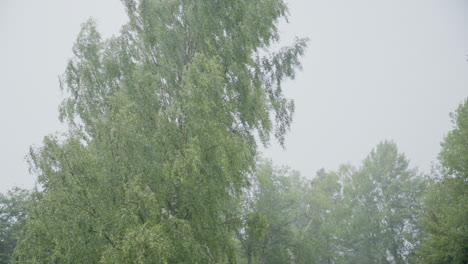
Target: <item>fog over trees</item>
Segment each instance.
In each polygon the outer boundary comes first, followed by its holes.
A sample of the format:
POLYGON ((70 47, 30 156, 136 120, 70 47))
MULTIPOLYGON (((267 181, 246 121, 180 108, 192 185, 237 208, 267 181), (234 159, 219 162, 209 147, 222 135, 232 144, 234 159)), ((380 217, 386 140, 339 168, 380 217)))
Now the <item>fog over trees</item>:
POLYGON ((359 166, 344 164, 335 170, 321 169, 314 175, 302 175, 292 168, 277 166, 258 151, 276 140, 282 145, 293 120, 294 102, 285 96, 282 89, 285 81, 293 79, 301 68, 301 59, 307 47, 308 40, 299 36, 291 46, 281 46, 278 24, 288 16, 287 3, 282 0, 243 1, 229 0, 123 0, 129 20, 117 35, 107 39, 102 38, 93 19, 85 21, 73 47, 73 55, 60 79, 60 86, 66 96, 59 108, 59 118, 68 131, 45 136, 41 146, 31 147, 28 157, 32 174, 37 175, 38 183, 32 191, 15 188, 0 196, 0 263, 269 263, 392 263, 468 263, 468 185, 468 98, 461 98, 457 110, 450 114, 454 127, 443 140, 438 162, 429 173, 419 172, 399 150, 396 142, 384 139, 371 150, 359 166))

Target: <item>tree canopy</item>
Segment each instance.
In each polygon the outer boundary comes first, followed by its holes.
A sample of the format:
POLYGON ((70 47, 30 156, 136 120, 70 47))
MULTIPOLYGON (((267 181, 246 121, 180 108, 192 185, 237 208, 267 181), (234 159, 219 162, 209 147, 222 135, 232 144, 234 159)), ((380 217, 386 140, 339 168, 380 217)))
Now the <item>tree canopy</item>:
POLYGON ((24 237, 17 249, 16 260, 21 263, 175 263, 215 263, 234 262, 236 256, 233 235, 232 216, 225 208, 249 183, 247 176, 254 169, 257 150, 257 135, 263 144, 268 144, 271 134, 282 144, 292 119, 294 103, 283 96, 281 83, 286 79, 293 78, 306 44, 305 39, 297 39, 292 46, 274 50, 270 47, 279 40, 277 25, 287 14, 286 4, 281 0, 254 1, 168 0, 159 1, 141 0, 123 0, 129 19, 118 36, 102 41, 93 19, 84 23, 73 48, 74 55, 61 78, 61 87, 67 95, 60 108, 60 119, 69 125, 69 131, 62 135, 46 136, 42 147, 31 149, 30 158, 42 189, 28 220, 24 237))
POLYGON ((445 263, 464 264, 468 262, 467 209, 468 129, 468 98, 451 116, 455 126, 444 139, 439 157, 440 167, 429 176, 419 173, 393 141, 381 141, 364 159, 361 166, 343 165, 336 171, 319 170, 314 177, 304 177, 288 167, 276 167, 271 161, 260 159, 259 144, 266 146, 274 139, 283 144, 292 120, 295 104, 284 96, 281 86, 285 80, 294 78, 307 44, 307 39, 298 39, 290 46, 280 47, 278 23, 289 15, 285 0, 121 0, 130 19, 117 36, 102 39, 92 18, 84 23, 73 47, 74 57, 70 60, 59 83, 66 96, 59 108, 59 119, 69 127, 65 133, 46 136, 41 146, 31 148, 28 156, 32 172, 38 176, 38 185, 32 192, 16 188, 0 198, 0 263, 185 263, 302 264, 317 263, 340 264, 363 263, 403 264, 418 263, 445 263))
POLYGON ((419 251, 420 259, 420 263, 451 263, 455 264, 468 263, 468 225, 467 221, 468 217, 468 97, 457 109, 451 116, 454 126, 454 130, 450 131, 441 144, 442 148, 439 157, 441 167, 439 171, 440 177, 435 179, 435 181, 431 188, 427 193, 425 201, 425 208, 422 221, 422 228, 426 232, 426 236, 419 251))
POLYGON ((386 141, 379 144, 364 160, 362 168, 352 175, 348 180, 344 190, 344 198, 349 215, 343 224, 347 226, 346 231, 345 242, 347 263, 394 263, 398 264, 408 263, 417 245, 417 238, 419 231, 417 227, 418 217, 421 210, 421 196, 424 190, 424 182, 422 177, 418 175, 416 170, 409 168, 409 163, 404 154, 399 153, 395 143, 386 141))
POLYGON ((25 223, 25 218, 28 213, 29 205, 31 197, 29 191, 16 187, 4 194, 0 194, 0 264, 6 264, 11 263, 11 257, 18 241, 20 238, 20 232, 25 223))

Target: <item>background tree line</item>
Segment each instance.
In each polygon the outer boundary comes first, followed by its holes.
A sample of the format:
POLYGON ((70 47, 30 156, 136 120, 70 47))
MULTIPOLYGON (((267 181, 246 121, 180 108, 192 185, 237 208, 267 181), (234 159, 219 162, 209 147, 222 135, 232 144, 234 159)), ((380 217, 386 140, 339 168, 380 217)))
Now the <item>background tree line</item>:
POLYGON ((0 196, 0 263, 464 263, 468 262, 466 226, 468 143, 468 102, 464 102, 452 116, 455 126, 442 143, 439 168, 430 175, 420 175, 390 140, 377 145, 358 168, 345 164, 336 171, 320 170, 314 178, 305 178, 290 169, 280 168, 259 158, 258 144, 268 145, 272 137, 282 143, 292 121, 294 104, 282 94, 282 81, 294 78, 306 46, 307 39, 298 39, 290 46, 278 48, 278 21, 287 17, 287 6, 283 0, 248 1, 213 0, 123 0, 129 19, 118 36, 103 41, 93 20, 85 22, 73 48, 74 55, 60 79, 61 87, 67 95, 60 108, 60 120, 68 125, 67 133, 46 136, 41 147, 31 149, 29 156, 32 171, 38 175, 38 187, 31 191, 16 189, 0 196))
POLYGON ((439 155, 440 165, 427 175, 421 174, 414 168, 409 167, 409 162, 403 153, 399 153, 396 144, 390 141, 380 142, 369 154, 358 168, 344 164, 336 171, 319 170, 313 179, 300 177, 297 172, 275 167, 268 161, 261 161, 254 176, 252 187, 244 198, 248 206, 244 207, 245 224, 239 237, 242 247, 244 263, 451 263, 463 264, 468 261, 467 205, 468 191, 467 187, 468 143, 468 98, 451 114, 454 126, 442 143, 442 149, 439 155))

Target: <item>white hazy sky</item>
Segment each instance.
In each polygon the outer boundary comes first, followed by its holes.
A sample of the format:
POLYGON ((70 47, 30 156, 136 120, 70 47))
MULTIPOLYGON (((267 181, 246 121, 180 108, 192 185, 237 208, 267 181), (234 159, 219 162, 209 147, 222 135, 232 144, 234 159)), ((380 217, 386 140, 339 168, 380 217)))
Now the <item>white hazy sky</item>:
MULTIPOLYGON (((279 165, 288 165, 310 177, 321 167, 331 170, 346 162, 357 165, 379 141, 387 139, 394 140, 415 166, 426 172, 440 149, 440 140, 452 128, 448 115, 468 94, 468 0, 290 0, 290 23, 281 25, 281 32, 287 44, 296 36, 311 38, 308 51, 303 61, 303 71, 285 85, 285 93, 296 101, 295 119, 286 141, 286 150, 274 144, 263 152, 279 165)), ((100 31, 105 37, 115 34, 127 19, 119 0, 0 0, 0 193, 14 186, 27 187, 34 186, 35 176, 28 173, 28 166, 24 159, 30 145, 39 145, 44 136, 63 128, 58 121, 57 107, 62 99, 57 76, 63 72, 68 58, 72 56, 71 48, 82 23, 91 16, 97 19, 100 31)))

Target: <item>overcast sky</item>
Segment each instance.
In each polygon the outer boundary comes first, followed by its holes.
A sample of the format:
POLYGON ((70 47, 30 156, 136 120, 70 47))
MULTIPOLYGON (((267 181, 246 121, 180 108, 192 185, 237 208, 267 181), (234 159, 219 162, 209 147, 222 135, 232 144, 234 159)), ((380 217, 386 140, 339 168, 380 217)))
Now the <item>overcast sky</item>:
MULTIPOLYGON (((440 142, 452 126, 448 115, 468 94, 468 0, 290 0, 290 24, 282 24, 281 30, 285 43, 290 43, 294 36, 307 37, 311 40, 303 63, 303 71, 285 85, 285 93, 296 101, 295 120, 286 139, 286 150, 274 144, 263 152, 278 165, 287 165, 309 177, 322 167, 332 171, 344 162, 357 165, 378 142, 386 139, 394 141, 420 171, 427 171, 440 149, 440 142)), ((0 0, 0 193, 16 185, 27 188, 34 185, 36 175, 30 175, 24 158, 30 145, 39 145, 44 136, 63 128, 58 121, 57 107, 62 99, 57 76, 63 72, 82 22, 91 16, 97 19, 100 32, 106 37, 117 33, 120 27, 127 19, 119 0, 0 0)))

